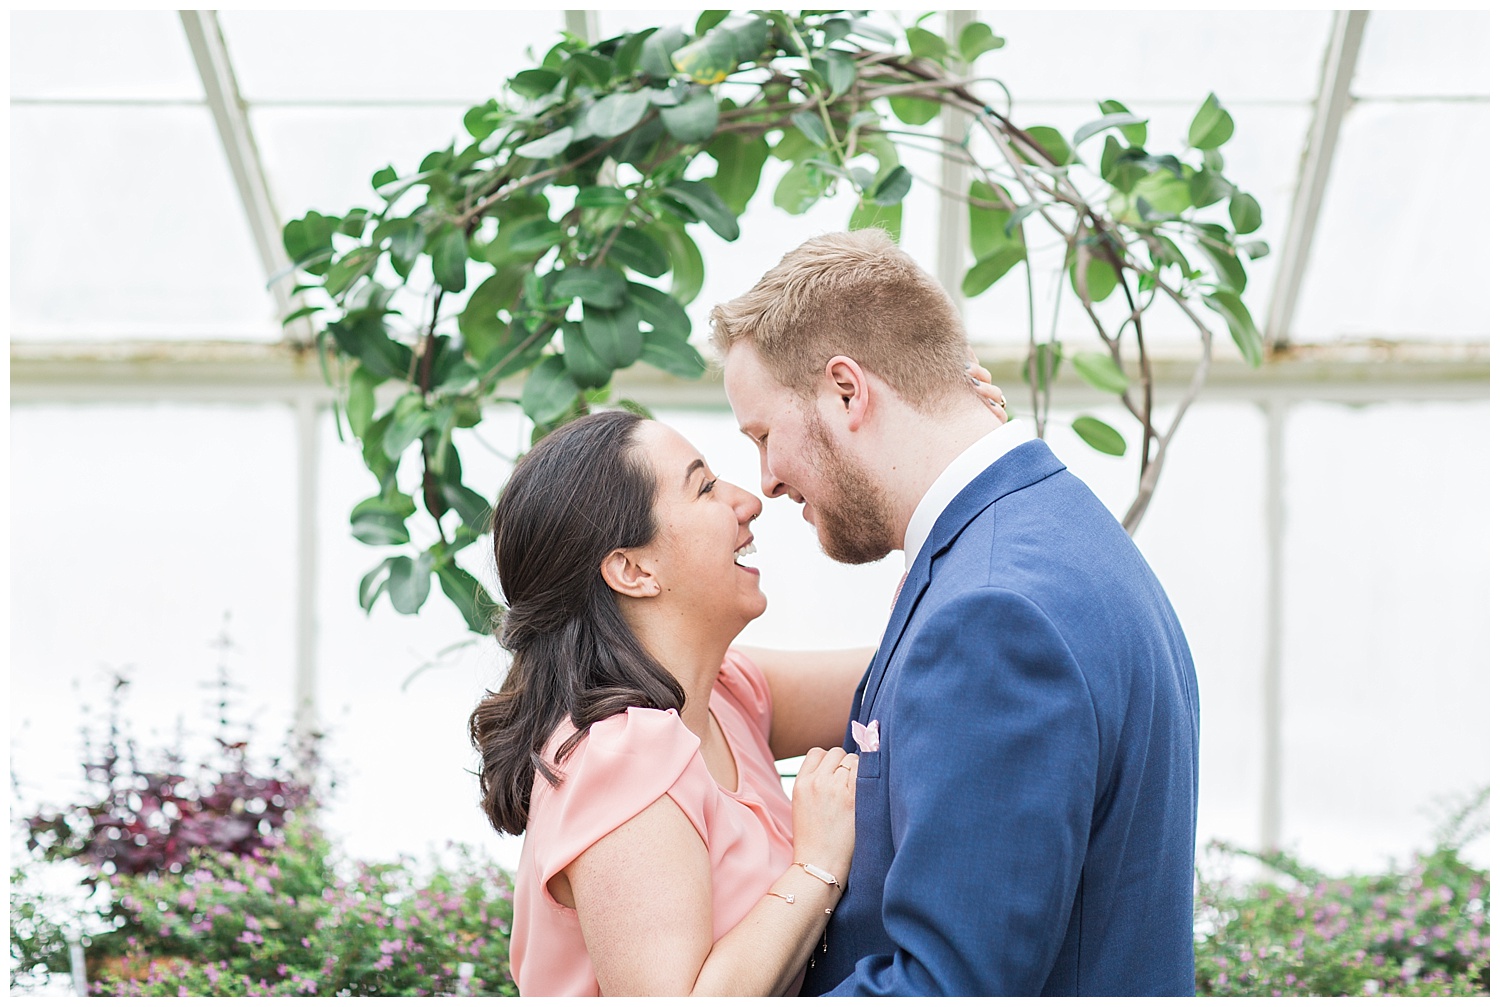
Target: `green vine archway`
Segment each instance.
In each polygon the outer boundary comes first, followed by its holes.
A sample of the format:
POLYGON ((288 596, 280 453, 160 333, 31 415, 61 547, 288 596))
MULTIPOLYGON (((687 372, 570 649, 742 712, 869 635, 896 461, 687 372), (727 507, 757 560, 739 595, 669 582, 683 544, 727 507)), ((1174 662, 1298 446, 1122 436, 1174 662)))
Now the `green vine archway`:
MULTIPOLYGON (((1258 202, 1227 179, 1221 149, 1234 131, 1233 119, 1212 94, 1200 105, 1183 144, 1168 152, 1148 148, 1149 122, 1113 100, 1099 102, 1100 117, 1066 137, 1053 126, 1016 124, 1004 86, 969 75, 969 65, 1004 42, 982 21, 966 24, 954 43, 917 24, 893 32, 863 12, 708 11, 691 30, 660 26, 592 43, 566 34, 539 63, 509 79, 505 93, 467 111, 466 142, 428 153, 408 176, 388 166, 373 174, 373 205, 333 216, 312 211, 286 225, 283 237, 309 303, 287 319, 313 314, 320 356, 340 394, 336 412, 359 443, 379 489, 350 513, 356 539, 393 552, 362 579, 358 599, 367 612, 385 594, 399 613, 417 613, 435 580, 475 633, 489 633, 497 606, 457 557, 483 534, 489 498, 465 484, 453 430, 478 425, 486 404, 517 400, 538 436, 598 404, 625 405, 610 391, 613 374, 640 361, 688 379, 704 373, 685 309, 702 287, 705 263, 690 225, 700 224, 730 242, 772 159, 788 165, 773 189, 775 205, 795 215, 848 186, 859 195, 850 228, 881 226, 900 238, 903 201, 914 181, 902 152, 925 149, 964 165, 969 234, 972 261, 961 290, 973 297, 1017 270, 1031 295, 1034 273, 1061 271, 1100 338, 1097 348, 1071 351, 1032 322, 1025 376, 1039 433, 1045 436, 1052 384, 1065 361, 1102 396, 1116 398, 1141 427, 1139 492, 1121 521, 1133 532, 1151 499, 1171 440, 1207 376, 1215 330, 1220 325, 1252 365, 1260 361, 1261 336, 1244 304, 1245 259, 1265 255, 1258 202), (1202 355, 1186 393, 1165 416, 1154 395, 1147 330, 1164 310, 1184 316, 1200 336, 1202 355), (955 138, 924 129, 945 107, 957 113, 963 128, 955 138), (420 456, 420 482, 404 487, 396 476, 406 456, 420 456), (518 400, 500 395, 500 382, 525 375, 518 400), (410 525, 420 508, 428 516, 416 537, 410 525), (985 89, 1006 95, 1000 106, 979 96, 985 89)), ((1124 455, 1126 438, 1103 421, 1084 414, 1072 428, 1098 451, 1124 455)))

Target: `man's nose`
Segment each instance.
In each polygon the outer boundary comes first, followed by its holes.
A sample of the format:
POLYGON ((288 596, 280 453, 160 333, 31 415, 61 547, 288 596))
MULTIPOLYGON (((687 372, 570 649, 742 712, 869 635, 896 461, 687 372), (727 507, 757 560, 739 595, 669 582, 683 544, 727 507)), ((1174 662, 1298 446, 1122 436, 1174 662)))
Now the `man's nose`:
POLYGON ((768 499, 787 494, 787 486, 771 472, 767 461, 763 455, 761 463, 762 494, 768 499))

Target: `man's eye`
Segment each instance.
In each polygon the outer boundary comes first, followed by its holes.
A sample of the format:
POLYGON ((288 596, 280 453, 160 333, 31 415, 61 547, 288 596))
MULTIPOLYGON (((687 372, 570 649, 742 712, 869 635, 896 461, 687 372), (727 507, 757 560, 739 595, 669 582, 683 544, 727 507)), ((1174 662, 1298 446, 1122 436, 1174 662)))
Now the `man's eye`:
POLYGON ((714 488, 717 482, 717 479, 706 482, 700 490, 699 496, 710 493, 714 488))

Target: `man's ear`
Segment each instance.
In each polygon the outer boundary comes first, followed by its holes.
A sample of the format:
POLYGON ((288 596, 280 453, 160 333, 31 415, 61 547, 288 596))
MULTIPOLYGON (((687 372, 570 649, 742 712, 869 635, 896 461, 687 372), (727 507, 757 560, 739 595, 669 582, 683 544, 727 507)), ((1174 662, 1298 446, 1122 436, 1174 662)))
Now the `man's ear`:
POLYGON ((661 589, 654 575, 639 563, 639 559, 628 550, 616 549, 607 555, 601 564, 601 574, 607 585, 617 593, 628 597, 641 598, 653 597, 659 594, 661 589))
POLYGON ((870 398, 871 386, 869 377, 858 362, 846 356, 839 355, 831 358, 825 366, 825 380, 837 395, 841 404, 837 417, 851 430, 857 430, 867 419, 871 404, 870 398))

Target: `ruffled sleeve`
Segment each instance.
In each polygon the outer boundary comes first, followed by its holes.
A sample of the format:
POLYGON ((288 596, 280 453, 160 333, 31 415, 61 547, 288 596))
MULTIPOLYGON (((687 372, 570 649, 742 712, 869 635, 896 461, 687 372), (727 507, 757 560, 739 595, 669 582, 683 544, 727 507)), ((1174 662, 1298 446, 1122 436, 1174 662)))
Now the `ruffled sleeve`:
MULTIPOLYGON (((538 879, 544 894, 551 879, 597 841, 643 811, 663 795, 670 793, 702 835, 705 829, 703 808, 694 795, 702 787, 683 779, 699 750, 699 740, 680 720, 676 712, 633 707, 592 725, 587 737, 560 767, 565 780, 555 789, 538 776, 535 786, 528 830, 536 840, 538 879)), ((571 731, 571 725, 564 725, 545 750, 550 753, 571 731)))
POLYGON ((727 652, 719 673, 719 683, 724 693, 740 710, 749 724, 753 725, 761 737, 769 738, 772 722, 772 704, 769 684, 764 674, 755 663, 742 653, 732 649, 727 652))

